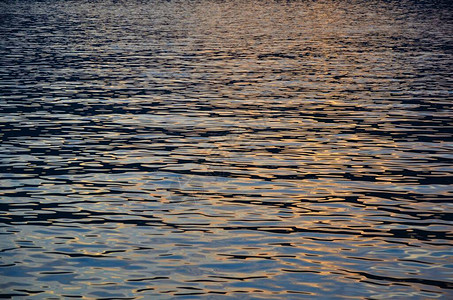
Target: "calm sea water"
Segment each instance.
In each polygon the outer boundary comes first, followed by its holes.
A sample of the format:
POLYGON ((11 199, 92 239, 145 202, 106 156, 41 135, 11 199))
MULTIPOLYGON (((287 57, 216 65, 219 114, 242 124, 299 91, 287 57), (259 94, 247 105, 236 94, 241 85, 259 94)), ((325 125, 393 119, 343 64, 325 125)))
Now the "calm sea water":
POLYGON ((389 299, 447 299, 453 297, 452 219, 452 95, 453 31, 452 6, 446 1, 8 1, 0 3, 0 277, 1 298, 35 299, 165 299, 169 298, 244 299, 389 299))

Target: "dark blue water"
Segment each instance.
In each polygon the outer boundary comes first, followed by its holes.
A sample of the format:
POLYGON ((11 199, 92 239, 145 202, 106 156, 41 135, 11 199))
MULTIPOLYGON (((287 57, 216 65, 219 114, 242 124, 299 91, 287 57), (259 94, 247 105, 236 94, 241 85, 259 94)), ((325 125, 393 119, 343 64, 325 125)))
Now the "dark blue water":
POLYGON ((5 1, 0 3, 0 282, 1 298, 40 299, 168 299, 172 298, 241 299, 448 299, 453 297, 452 205, 452 95, 453 29, 452 6, 446 1, 352 1, 5 1))

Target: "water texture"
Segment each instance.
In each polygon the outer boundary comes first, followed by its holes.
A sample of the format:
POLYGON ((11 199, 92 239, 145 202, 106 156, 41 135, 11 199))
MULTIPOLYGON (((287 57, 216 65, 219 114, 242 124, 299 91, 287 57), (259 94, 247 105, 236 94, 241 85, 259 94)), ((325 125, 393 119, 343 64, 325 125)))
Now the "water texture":
POLYGON ((453 30, 452 5, 447 1, 351 1, 4 1, 0 3, 0 289, 2 298, 43 299, 167 299, 171 298, 244 299, 453 299, 452 220, 452 96, 453 30))

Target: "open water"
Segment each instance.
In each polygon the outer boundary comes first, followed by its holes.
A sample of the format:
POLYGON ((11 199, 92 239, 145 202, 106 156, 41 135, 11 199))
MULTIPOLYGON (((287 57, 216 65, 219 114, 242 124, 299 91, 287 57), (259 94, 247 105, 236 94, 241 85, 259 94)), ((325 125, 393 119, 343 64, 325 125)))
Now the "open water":
POLYGON ((199 299, 453 299, 452 100, 453 27, 452 6, 448 1, 48 1, 1 1, 0 6, 0 284, 1 298, 42 299, 199 299))

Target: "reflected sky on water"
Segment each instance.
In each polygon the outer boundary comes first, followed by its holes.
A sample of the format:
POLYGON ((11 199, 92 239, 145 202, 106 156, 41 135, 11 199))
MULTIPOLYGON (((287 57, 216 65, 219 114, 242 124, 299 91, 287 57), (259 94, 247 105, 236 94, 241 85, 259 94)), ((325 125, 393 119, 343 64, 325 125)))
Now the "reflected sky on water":
POLYGON ((452 124, 451 97, 452 33, 451 4, 445 1, 353 1, 8 1, 0 3, 0 284, 1 297, 111 299, 298 299, 303 298, 340 299, 447 299, 452 297, 452 124))

